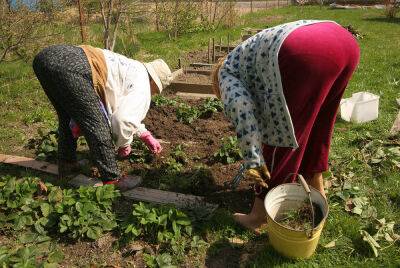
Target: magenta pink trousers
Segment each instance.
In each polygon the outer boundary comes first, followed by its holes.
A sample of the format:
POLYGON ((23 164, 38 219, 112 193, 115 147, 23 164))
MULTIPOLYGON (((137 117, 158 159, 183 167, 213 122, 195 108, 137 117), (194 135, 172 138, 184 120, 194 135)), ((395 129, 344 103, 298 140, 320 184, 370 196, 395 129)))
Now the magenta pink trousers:
MULTIPOLYGON (((297 177, 289 174, 302 174, 305 178, 309 178, 314 174, 328 170, 328 158, 334 125, 341 98, 350 79, 359 61, 360 51, 357 43, 352 34, 342 27, 334 23, 325 22, 301 27, 292 32, 285 40, 279 52, 279 65, 285 98, 289 109, 299 147, 295 151, 290 148, 264 146, 263 154, 268 168, 272 171, 269 189, 280 184, 294 181, 297 177)), ((266 192, 261 190, 260 198, 264 196, 266 192)))

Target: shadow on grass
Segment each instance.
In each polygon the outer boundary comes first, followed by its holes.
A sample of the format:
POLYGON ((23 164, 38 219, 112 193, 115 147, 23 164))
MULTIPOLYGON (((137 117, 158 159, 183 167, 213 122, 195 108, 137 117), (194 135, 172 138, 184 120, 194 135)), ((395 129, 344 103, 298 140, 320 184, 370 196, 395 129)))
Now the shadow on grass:
POLYGON ((376 17, 374 18, 365 18, 364 20, 372 22, 377 22, 388 23, 399 24, 400 26, 400 18, 392 18, 380 17, 376 17))
POLYGON ((216 267, 214 268, 227 267, 272 267, 287 264, 295 262, 278 254, 269 243, 267 235, 264 234, 244 244, 238 244, 232 243, 227 239, 221 239, 211 245, 208 249, 205 264, 209 268, 216 267))

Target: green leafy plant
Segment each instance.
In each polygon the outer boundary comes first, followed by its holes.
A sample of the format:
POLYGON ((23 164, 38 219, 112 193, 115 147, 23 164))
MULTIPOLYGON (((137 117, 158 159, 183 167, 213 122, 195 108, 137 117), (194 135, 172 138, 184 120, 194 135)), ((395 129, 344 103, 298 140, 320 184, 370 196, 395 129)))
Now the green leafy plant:
POLYGON ((97 239, 103 232, 112 230, 117 226, 116 217, 112 210, 112 203, 120 194, 115 190, 113 185, 107 185, 95 188, 91 187, 81 187, 77 190, 67 189, 62 191, 62 193, 59 192, 55 198, 55 210, 59 217, 58 230, 60 233, 64 233, 73 238, 87 237, 91 239, 97 239), (61 196, 61 200, 57 201, 61 196))
POLYGON ((37 159, 41 160, 45 160, 54 159, 57 157, 58 147, 58 131, 56 130, 52 130, 44 134, 40 128, 38 132, 40 137, 39 143, 36 148, 36 151, 37 159))
POLYGON ((170 99, 161 95, 158 94, 152 97, 152 102, 153 102, 155 106, 173 106, 177 105, 178 101, 175 99, 170 99))
POLYGON ((77 190, 73 189, 68 189, 62 190, 58 187, 53 186, 49 184, 43 184, 38 178, 32 178, 18 179, 8 176, 0 177, 0 226, 2 229, 25 230, 32 229, 39 234, 45 236, 51 232, 67 233, 71 238, 87 237, 92 239, 96 239, 105 231, 109 231, 117 226, 115 216, 111 209, 112 203, 119 194, 112 185, 108 185, 96 188, 90 187, 82 187, 77 190))
POLYGON ((16 179, 15 177, 5 176, 0 178, 0 227, 3 229, 12 229, 17 231, 26 229, 33 227, 41 233, 43 234, 46 232, 40 232, 45 225, 48 228, 55 223, 50 215, 50 211, 49 204, 40 196, 41 192, 40 184, 47 188, 39 179, 30 177, 23 179, 16 179))
POLYGON ((153 155, 147 147, 142 141, 138 139, 134 139, 131 144, 132 151, 129 157, 129 161, 132 163, 142 163, 142 164, 151 162, 152 158, 153 160, 153 155))
POLYGON ((43 251, 39 249, 37 245, 31 245, 12 249, 8 248, 4 246, 0 246, 0 266, 3 267, 33 267, 57 267, 57 264, 63 260, 64 256, 61 251, 52 249, 48 249, 43 251))
POLYGON ((217 161, 226 164, 230 164, 240 160, 243 158, 240 148, 238 146, 238 142, 237 137, 230 136, 228 137, 223 139, 220 148, 213 156, 215 161, 217 161))
POLYGON ((186 164, 188 161, 187 156, 183 149, 183 145, 181 144, 179 144, 171 151, 170 156, 176 160, 178 162, 182 164, 186 164))
POLYGON ((157 242, 161 243, 165 242, 169 242, 174 239, 178 239, 183 235, 191 235, 192 231, 191 222, 187 215, 181 211, 169 206, 165 206, 155 207, 141 202, 133 206, 133 211, 124 228, 124 233, 130 235, 132 239, 141 238, 153 243, 157 242))
POLYGON ((200 113, 199 109, 196 108, 184 103, 181 103, 178 107, 176 111, 176 115, 178 120, 186 124, 190 124, 199 117, 201 113, 200 113))
POLYGON ((200 112, 200 117, 205 118, 209 118, 214 113, 223 111, 223 103, 219 100, 215 98, 206 98, 199 108, 200 112))
POLYGON ((166 253, 161 254, 157 255, 153 255, 147 254, 145 253, 143 256, 145 262, 148 267, 153 268, 173 268, 178 266, 173 265, 172 262, 172 258, 170 254, 166 253))

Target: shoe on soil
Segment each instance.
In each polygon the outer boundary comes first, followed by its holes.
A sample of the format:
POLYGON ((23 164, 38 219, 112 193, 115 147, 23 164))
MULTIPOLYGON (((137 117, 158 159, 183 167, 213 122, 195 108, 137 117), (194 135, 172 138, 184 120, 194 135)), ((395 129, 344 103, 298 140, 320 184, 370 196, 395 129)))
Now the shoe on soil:
POLYGON ((115 180, 104 182, 103 181, 103 185, 112 184, 118 189, 122 192, 132 189, 138 186, 142 183, 142 179, 140 176, 136 176, 128 175, 126 176, 125 176, 115 180))

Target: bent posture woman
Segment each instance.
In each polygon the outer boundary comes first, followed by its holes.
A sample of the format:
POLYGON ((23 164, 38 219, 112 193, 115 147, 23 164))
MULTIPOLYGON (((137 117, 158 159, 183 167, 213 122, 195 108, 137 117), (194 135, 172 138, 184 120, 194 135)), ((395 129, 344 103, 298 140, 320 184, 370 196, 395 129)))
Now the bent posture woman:
POLYGON ((138 178, 126 176, 122 178, 117 166, 113 140, 114 140, 120 157, 126 157, 130 152, 130 145, 134 134, 143 140, 153 153, 160 153, 162 148, 159 143, 144 126, 142 122, 148 111, 151 99, 151 95, 160 93, 164 87, 168 85, 172 79, 169 67, 163 60, 158 60, 148 63, 142 63, 107 50, 86 46, 55 45, 44 49, 34 58, 33 67, 36 75, 49 99, 57 112, 59 123, 58 156, 59 164, 59 176, 63 177, 77 169, 76 155, 77 137, 82 133, 86 138, 93 161, 100 173, 103 184, 115 184, 120 190, 125 190, 135 187, 139 182, 138 178))
POLYGON ((234 214, 235 220, 254 231, 265 222, 265 211, 262 203, 268 189, 286 182, 292 182, 295 178, 294 174, 303 174, 307 181, 325 196, 323 184, 322 172, 328 169, 328 154, 337 111, 342 96, 351 76, 359 62, 359 48, 356 41, 348 31, 334 22, 320 21, 296 21, 264 30, 244 42, 233 50, 217 67, 213 75, 214 92, 223 100, 225 113, 234 125, 244 157, 247 174, 258 182, 255 186, 256 198, 250 214, 234 214))

